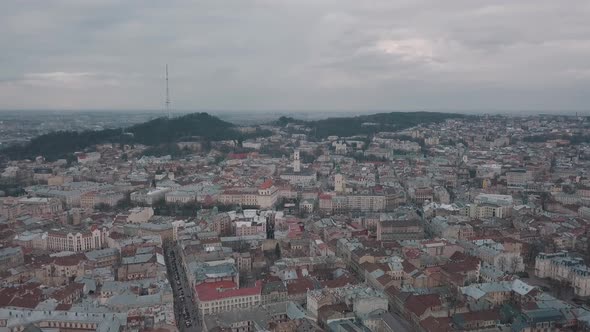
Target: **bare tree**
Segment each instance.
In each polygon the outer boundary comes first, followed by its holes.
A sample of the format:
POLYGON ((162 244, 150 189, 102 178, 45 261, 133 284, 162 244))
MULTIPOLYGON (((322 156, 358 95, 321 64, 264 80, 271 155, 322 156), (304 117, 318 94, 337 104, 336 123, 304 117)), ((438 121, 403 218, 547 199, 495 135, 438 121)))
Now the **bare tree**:
POLYGON ((507 258, 506 260, 505 256, 501 256, 498 260, 498 266, 501 271, 506 272, 507 267, 508 263, 507 258))
POLYGON ((519 257, 515 256, 512 256, 510 260, 510 268, 513 273, 516 273, 520 265, 520 261, 521 261, 519 257))

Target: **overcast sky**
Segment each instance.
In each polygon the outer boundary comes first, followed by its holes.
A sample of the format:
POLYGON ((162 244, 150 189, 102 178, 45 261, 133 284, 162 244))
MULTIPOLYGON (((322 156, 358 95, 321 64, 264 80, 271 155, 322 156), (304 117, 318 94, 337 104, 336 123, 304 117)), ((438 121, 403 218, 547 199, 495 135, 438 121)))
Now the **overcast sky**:
POLYGON ((164 65, 169 63, 172 106, 179 110, 344 110, 362 111, 385 110, 588 110, 590 103, 590 1, 586 0, 284 0, 119 0, 1 0, 0 8, 0 109, 159 109, 163 107, 165 86, 164 65))

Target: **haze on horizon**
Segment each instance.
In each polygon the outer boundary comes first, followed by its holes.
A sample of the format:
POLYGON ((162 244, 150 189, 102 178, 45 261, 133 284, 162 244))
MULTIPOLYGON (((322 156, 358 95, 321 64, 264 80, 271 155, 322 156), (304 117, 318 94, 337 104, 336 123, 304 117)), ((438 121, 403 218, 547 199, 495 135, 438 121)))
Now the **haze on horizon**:
POLYGON ((490 110, 586 111, 590 109, 590 2, 585 0, 558 1, 548 0, 498 1, 464 0, 443 1, 437 0, 242 0, 238 1, 208 0, 198 1, 48 0, 44 1, 3 1, 0 5, 0 109, 138 110, 162 108, 164 99, 164 64, 169 63, 172 104, 175 110, 328 110, 351 111, 374 110, 490 110))

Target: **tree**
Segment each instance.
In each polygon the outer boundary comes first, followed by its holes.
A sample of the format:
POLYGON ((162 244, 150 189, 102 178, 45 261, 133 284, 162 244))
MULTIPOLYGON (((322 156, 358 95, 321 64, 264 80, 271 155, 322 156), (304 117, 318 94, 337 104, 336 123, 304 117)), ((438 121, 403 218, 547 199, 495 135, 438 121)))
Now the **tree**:
POLYGON ((95 209, 101 212, 107 212, 112 210, 112 207, 109 205, 105 203, 100 203, 96 205, 95 204, 95 209))
POLYGON ((125 210, 133 206, 130 196, 130 192, 126 193, 124 198, 117 202, 116 207, 116 209, 121 210, 125 210))
POLYGON ((277 243, 275 247, 275 253, 276 259, 280 259, 281 257, 281 249, 279 243, 277 243))
POLYGON ((518 268, 519 270, 521 260, 520 259, 519 257, 515 256, 513 256, 510 261, 510 268, 513 273, 517 272, 518 268))
POLYGON ((507 267, 508 263, 506 258, 505 256, 501 256, 498 260, 498 266, 501 271, 506 272, 507 267))

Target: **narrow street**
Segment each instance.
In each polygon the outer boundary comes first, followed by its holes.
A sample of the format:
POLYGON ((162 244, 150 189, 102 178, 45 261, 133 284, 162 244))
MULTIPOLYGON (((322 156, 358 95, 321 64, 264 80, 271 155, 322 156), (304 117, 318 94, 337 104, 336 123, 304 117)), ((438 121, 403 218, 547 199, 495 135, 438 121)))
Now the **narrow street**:
POLYGON ((174 308, 177 325, 180 331, 185 332, 201 332, 202 328, 198 317, 198 313, 194 298, 194 293, 189 285, 187 277, 178 252, 178 248, 175 243, 171 243, 164 246, 164 255, 169 279, 173 291, 174 299, 174 308))

